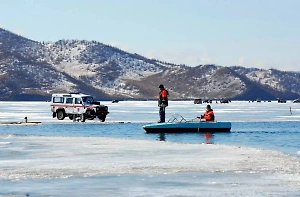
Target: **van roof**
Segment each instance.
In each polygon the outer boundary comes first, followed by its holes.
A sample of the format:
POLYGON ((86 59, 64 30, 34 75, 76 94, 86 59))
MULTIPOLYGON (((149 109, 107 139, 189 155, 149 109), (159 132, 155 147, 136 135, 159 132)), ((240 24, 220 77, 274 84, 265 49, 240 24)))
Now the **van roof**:
POLYGON ((84 94, 78 93, 74 93, 76 94, 72 93, 71 94, 69 93, 55 93, 57 94, 52 94, 52 97, 80 97, 91 96, 91 95, 84 94))

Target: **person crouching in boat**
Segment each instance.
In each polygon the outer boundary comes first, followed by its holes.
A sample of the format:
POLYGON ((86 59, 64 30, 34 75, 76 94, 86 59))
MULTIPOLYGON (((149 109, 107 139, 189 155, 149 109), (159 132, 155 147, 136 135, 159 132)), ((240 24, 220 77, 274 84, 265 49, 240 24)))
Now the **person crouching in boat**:
POLYGON ((207 105, 205 113, 197 117, 197 118, 202 119, 206 119, 204 120, 214 122, 215 119, 213 109, 212 110, 210 105, 207 105))

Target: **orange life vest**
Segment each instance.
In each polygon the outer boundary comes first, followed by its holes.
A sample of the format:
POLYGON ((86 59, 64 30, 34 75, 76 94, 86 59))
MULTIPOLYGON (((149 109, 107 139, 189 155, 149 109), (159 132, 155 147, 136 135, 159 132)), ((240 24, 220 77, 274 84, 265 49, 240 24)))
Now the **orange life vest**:
POLYGON ((214 113, 212 109, 208 110, 205 110, 207 111, 203 114, 203 118, 207 121, 212 121, 213 123, 214 119, 214 113))
POLYGON ((162 89, 159 93, 158 99, 158 103, 159 105, 164 104, 166 106, 168 106, 168 91, 166 89, 162 89))

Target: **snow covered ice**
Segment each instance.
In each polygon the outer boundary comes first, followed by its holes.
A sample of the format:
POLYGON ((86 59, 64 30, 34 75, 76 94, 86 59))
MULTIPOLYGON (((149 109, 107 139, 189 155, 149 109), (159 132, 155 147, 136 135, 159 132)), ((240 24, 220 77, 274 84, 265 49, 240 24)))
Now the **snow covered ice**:
MULTIPOLYGON (((110 113, 105 124, 95 121, 81 123, 73 122, 67 119, 62 121, 52 119, 49 104, 45 102, 12 102, 9 106, 7 102, 0 102, 0 107, 5 111, 0 113, 0 122, 11 120, 20 121, 27 115, 31 121, 42 121, 41 125, 33 126, 0 125, 0 196, 13 196, 30 194, 30 196, 300 196, 300 161, 297 153, 300 149, 299 145, 295 144, 297 150, 294 155, 287 154, 277 150, 259 148, 242 145, 215 143, 211 144, 199 143, 188 143, 179 140, 185 135, 166 136, 169 139, 178 137, 178 142, 172 141, 160 141, 156 139, 157 135, 146 135, 140 126, 143 123, 156 121, 158 114, 155 102, 124 101, 117 104, 102 102, 109 106, 110 113), (95 135, 98 133, 108 133, 105 137, 95 135), (129 124, 117 124, 121 121, 133 123, 129 124), (97 128, 93 133, 87 128, 97 128), (57 131, 48 133, 49 128, 57 131), (80 134, 77 130, 84 130, 80 134)), ((219 121, 236 121, 245 126, 247 131, 254 127, 256 121, 269 121, 284 124, 293 121, 299 124, 300 106, 290 103, 282 105, 274 102, 268 103, 233 102, 229 104, 211 104, 219 121), (292 105, 293 114, 291 117, 289 109, 292 105), (257 118, 259 111, 264 112, 257 118), (239 115, 233 117, 233 112, 239 115)), ((188 118, 193 118, 204 111, 206 105, 195 105, 190 101, 173 101, 167 109, 167 116, 177 112, 188 118)), ((232 128, 232 133, 223 137, 231 138, 229 135, 244 135, 245 131, 240 131, 236 128, 232 128)), ((277 135, 273 128, 270 132, 265 127, 266 133, 261 135, 273 136, 276 143, 277 135)), ((287 144, 294 141, 285 132, 284 139, 287 144)), ((251 131, 244 139, 257 134, 251 131)), ((262 143, 267 139, 258 139, 262 143)), ((216 135, 216 141, 221 143, 216 135)))
MULTIPOLYGON (((299 191, 300 175, 299 159, 281 153, 277 151, 221 145, 193 144, 186 144, 152 141, 91 137, 65 137, 7 136, 6 140, 10 143, 0 145, 2 149, 14 154, 1 159, 0 166, 0 178, 1 182, 13 181, 13 183, 31 180, 39 180, 68 179, 72 181, 74 177, 93 177, 110 176, 125 177, 131 176, 144 177, 161 176, 162 180, 171 178, 170 182, 174 184, 182 179, 180 173, 185 178, 181 181, 193 184, 180 189, 194 196, 208 185, 216 187, 216 193, 210 191, 206 194, 219 195, 223 187, 228 187, 227 192, 236 192, 240 195, 245 194, 245 196, 255 194, 254 191, 266 194, 299 191), (192 186, 193 190, 189 191, 192 186), (229 180, 225 177, 229 176, 229 180)), ((113 187, 127 187, 131 190, 136 189, 134 184, 129 186, 124 183, 113 187)), ((55 190, 54 195, 62 196, 55 190)), ((167 193, 175 195, 174 190, 167 193)), ((92 185, 96 181, 89 181, 92 185)), ((151 192, 151 188, 145 187, 151 192)), ((164 188, 168 190, 168 185, 164 188)), ((158 186, 158 190, 163 189, 158 186)), ((68 190, 73 188, 65 188, 68 190)))

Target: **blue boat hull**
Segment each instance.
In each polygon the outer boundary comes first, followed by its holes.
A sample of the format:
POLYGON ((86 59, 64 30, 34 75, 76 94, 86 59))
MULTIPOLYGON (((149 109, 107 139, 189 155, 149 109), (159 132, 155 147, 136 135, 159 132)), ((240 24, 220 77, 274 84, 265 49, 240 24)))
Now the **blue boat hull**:
POLYGON ((209 132, 213 133, 218 132, 230 132, 231 128, 231 123, 229 122, 166 122, 164 123, 155 123, 144 125, 143 127, 147 134, 148 133, 183 133, 202 132, 209 132))

